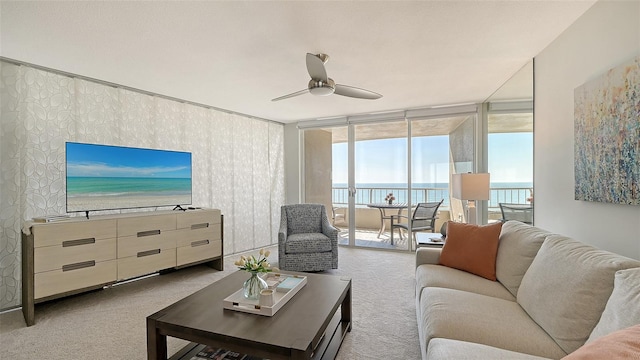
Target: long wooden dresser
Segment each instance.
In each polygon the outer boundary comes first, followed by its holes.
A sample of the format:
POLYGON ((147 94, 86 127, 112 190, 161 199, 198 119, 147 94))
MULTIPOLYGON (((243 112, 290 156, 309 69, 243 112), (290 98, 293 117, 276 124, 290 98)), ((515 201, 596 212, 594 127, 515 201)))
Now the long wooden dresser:
POLYGON ((102 288, 117 282, 164 270, 206 263, 218 270, 223 270, 223 217, 218 209, 197 209, 185 211, 157 211, 98 216, 90 218, 76 217, 61 221, 45 223, 31 223, 22 239, 22 308, 26 323, 29 327, 35 323, 35 304, 62 297, 102 288))

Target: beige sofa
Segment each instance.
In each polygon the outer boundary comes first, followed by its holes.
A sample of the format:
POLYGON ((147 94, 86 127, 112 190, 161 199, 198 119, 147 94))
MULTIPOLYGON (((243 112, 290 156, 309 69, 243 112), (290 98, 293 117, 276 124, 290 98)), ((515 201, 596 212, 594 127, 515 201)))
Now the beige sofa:
POLYGON ((418 248, 416 255, 416 308, 422 358, 431 360, 450 359, 559 359, 573 352, 587 342, 621 329, 640 323, 640 262, 595 248, 572 239, 515 221, 504 223, 501 231, 496 262, 496 282, 460 270, 438 265, 441 249, 433 248, 418 248))

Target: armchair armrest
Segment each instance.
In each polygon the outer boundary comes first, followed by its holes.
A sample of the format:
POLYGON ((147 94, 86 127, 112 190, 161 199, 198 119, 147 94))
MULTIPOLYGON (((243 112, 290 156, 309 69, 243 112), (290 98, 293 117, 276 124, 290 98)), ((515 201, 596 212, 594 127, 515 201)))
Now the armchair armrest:
POLYGON ((329 221, 327 217, 326 216, 322 218, 321 229, 322 233, 331 239, 336 241, 337 242, 338 229, 333 226, 329 221))
POLYGON ((416 250, 416 267, 425 264, 431 264, 435 265, 439 264, 439 259, 441 254, 442 248, 423 247, 416 250))

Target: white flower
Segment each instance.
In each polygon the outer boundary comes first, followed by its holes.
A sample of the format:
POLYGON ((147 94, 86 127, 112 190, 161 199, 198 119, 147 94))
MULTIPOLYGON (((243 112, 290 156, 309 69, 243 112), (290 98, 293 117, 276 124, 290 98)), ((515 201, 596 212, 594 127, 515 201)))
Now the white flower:
POLYGON ((267 258, 270 254, 270 250, 260 249, 260 255, 257 257, 253 255, 247 256, 241 256, 239 260, 234 263, 240 270, 255 272, 269 272, 273 271, 270 264, 267 260, 267 258))

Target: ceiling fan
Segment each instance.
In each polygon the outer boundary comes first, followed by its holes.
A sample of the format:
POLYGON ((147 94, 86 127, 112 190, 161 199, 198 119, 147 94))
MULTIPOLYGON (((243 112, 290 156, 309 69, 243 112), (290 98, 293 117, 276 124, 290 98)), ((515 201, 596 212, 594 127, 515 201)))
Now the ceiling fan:
POLYGON ((324 65, 328 61, 329 56, 325 54, 314 54, 306 53, 306 66, 311 79, 308 84, 308 88, 300 91, 272 99, 272 101, 277 101, 293 97, 307 93, 314 95, 323 96, 334 94, 355 98, 375 100, 382 97, 382 95, 371 91, 354 87, 335 83, 334 80, 328 77, 324 65))

